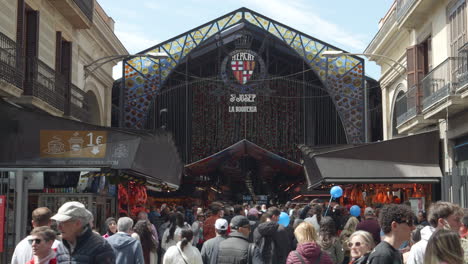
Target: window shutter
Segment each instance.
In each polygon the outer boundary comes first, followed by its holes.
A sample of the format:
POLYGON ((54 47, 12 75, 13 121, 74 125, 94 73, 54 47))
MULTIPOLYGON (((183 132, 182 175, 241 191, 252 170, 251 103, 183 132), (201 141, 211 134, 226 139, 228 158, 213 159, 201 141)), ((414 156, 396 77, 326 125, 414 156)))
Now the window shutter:
POLYGON ((62 51, 62 32, 56 32, 56 50, 55 65, 55 69, 56 73, 61 73, 61 69, 62 51))
POLYGON ((71 93, 71 83, 72 61, 72 43, 64 40, 62 40, 62 51, 61 66, 62 64, 61 70, 62 76, 64 79, 64 83, 63 90, 64 88, 65 106, 65 112, 64 110, 65 115, 70 115, 71 93))
POLYGON ((37 59, 38 53, 39 31, 39 12, 35 11, 26 11, 26 42, 25 53, 26 61, 25 84, 25 88, 24 93, 27 95, 33 95, 33 89, 34 81, 37 76, 37 59))
POLYGON ((408 90, 410 89, 417 83, 416 78, 416 46, 411 46, 407 48, 407 86, 408 90))
MULTIPOLYGON (((21 71, 23 72, 24 70, 24 64, 22 63, 23 59, 24 42, 25 20, 25 5, 24 0, 18 0, 17 11, 17 22, 16 43, 16 68, 21 71)), ((18 80, 18 84, 22 83, 18 80)))

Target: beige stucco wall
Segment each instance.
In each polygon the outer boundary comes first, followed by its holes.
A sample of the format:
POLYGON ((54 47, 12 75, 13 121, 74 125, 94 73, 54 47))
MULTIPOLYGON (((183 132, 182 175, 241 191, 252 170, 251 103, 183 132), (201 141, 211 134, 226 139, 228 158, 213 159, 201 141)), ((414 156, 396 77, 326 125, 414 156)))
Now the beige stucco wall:
MULTIPOLYGON (((96 3, 96 8, 94 12, 93 25, 88 29, 77 29, 48 1, 26 0, 25 3, 33 9, 39 11, 39 59, 53 69, 55 69, 56 43, 56 32, 62 32, 62 37, 66 40, 72 42, 72 83, 84 91, 91 91, 96 97, 98 104, 96 114, 100 116, 92 120, 100 120, 99 125, 109 126, 111 119, 111 94, 113 82, 112 73, 112 68, 116 63, 109 63, 104 65, 85 78, 84 66, 87 65, 100 58, 118 54, 129 54, 113 32, 114 22, 112 18, 108 17, 103 9, 96 3)), ((0 0, 0 31, 12 39, 16 40, 16 32, 17 0, 0 0)))
POLYGON ((16 39, 16 24, 17 10, 17 6, 16 1, 8 0, 0 0, 0 31, 11 39, 15 41, 16 39))

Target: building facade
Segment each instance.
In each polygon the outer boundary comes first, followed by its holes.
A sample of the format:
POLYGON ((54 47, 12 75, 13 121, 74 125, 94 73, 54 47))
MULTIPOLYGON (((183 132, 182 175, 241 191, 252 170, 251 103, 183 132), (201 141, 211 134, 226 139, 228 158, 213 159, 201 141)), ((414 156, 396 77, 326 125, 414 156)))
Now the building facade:
POLYGON ((384 139, 389 139, 401 136, 414 134, 434 129, 439 130, 441 141, 441 153, 433 153, 440 156, 441 168, 444 175, 442 182, 442 199, 458 203, 464 207, 468 206, 467 183, 465 175, 467 175, 468 145, 468 109, 467 26, 466 0, 396 0, 380 23, 380 29, 364 52, 382 56, 369 58, 375 60, 381 67, 381 78, 384 139))
POLYGON ((114 33, 114 21, 105 12, 98 3, 93 0, 80 1, 76 0, 52 0, 46 1, 24 0, 0 0, 0 95, 15 103, 32 108, 39 109, 56 116, 61 116, 98 125, 110 126, 111 90, 113 81, 112 76, 112 64, 108 63, 91 72, 85 72, 86 66, 101 58, 119 54, 127 54, 126 50, 114 33))

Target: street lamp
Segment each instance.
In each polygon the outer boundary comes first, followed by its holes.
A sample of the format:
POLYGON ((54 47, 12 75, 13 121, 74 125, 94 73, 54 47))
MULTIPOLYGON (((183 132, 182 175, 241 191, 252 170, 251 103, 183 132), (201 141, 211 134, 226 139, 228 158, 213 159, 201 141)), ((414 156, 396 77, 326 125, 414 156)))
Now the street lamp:
POLYGON ((96 70, 103 66, 104 64, 117 60, 131 59, 137 57, 146 57, 154 59, 165 59, 169 57, 167 53, 163 52, 150 52, 146 54, 135 54, 131 55, 127 54, 118 55, 114 55, 103 57, 92 62, 87 65, 84 66, 85 75, 85 79, 90 75, 96 70))
MULTIPOLYGON (((322 56, 325 57, 330 58, 344 56, 352 56, 359 55, 366 56, 370 58, 375 57, 386 59, 390 61, 399 66, 403 71, 403 73, 393 65, 389 63, 385 63, 405 79, 404 73, 407 71, 406 67, 397 61, 390 57, 384 55, 368 53, 350 53, 338 50, 327 50, 322 53, 322 56)), ((364 108, 365 108, 364 112, 365 136, 365 142, 369 142, 369 135, 368 126, 369 128, 368 119, 368 91, 367 84, 364 89, 364 108)))
POLYGON ((388 60, 399 66, 403 71, 404 72, 402 72, 393 65, 388 63, 385 63, 399 74, 403 76, 406 79, 403 74, 407 71, 406 66, 405 66, 394 59, 390 57, 384 55, 368 53, 350 53, 338 50, 327 50, 322 53, 323 58, 324 57, 330 57, 349 56, 360 55, 369 57, 370 58, 374 57, 387 59, 388 60))

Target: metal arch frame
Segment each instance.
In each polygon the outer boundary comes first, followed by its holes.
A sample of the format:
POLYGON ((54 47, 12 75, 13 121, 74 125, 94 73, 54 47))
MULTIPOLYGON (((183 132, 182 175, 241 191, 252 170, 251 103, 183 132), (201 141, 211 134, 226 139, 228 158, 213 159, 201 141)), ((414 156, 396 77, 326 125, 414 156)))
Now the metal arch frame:
MULTIPOLYGON (((174 69, 194 50, 207 41, 221 32, 228 30, 242 23, 246 23, 254 25, 276 37, 296 52, 311 68, 321 80, 332 98, 337 95, 331 88, 328 83, 333 82, 343 77, 360 65, 362 68, 362 74, 358 76, 361 81, 361 87, 351 86, 356 88, 364 89, 365 78, 364 69, 364 59, 357 56, 350 56, 345 59, 343 68, 347 69, 345 73, 340 76, 333 77, 329 75, 329 60, 320 56, 323 51, 328 50, 342 50, 334 46, 291 28, 283 24, 246 8, 241 8, 186 32, 178 35, 166 41, 140 52, 140 54, 151 52, 165 52, 169 55, 169 59, 152 62, 158 67, 154 74, 151 75, 143 73, 143 63, 141 59, 138 67, 131 58, 125 58, 123 61, 124 74, 122 80, 124 89, 128 89, 129 97, 131 92, 126 86, 127 75, 125 71, 126 66, 132 74, 136 73, 143 78, 147 80, 153 79, 158 81, 158 88, 163 86, 164 82, 168 79, 174 69), (352 67, 345 65, 352 62, 352 67), (308 52, 310 46, 314 51, 308 52), (317 58, 321 58, 316 63, 317 58), (313 54, 312 58, 308 57, 313 54)), ((356 97, 348 97, 344 94, 339 95, 355 101, 357 105, 351 106, 344 110, 339 108, 337 104, 338 100, 332 99, 342 122, 345 127, 351 127, 350 130, 358 130, 355 136, 351 136, 349 130, 345 128, 345 132, 348 142, 363 142, 365 132, 362 125, 358 126, 344 118, 344 114, 363 105, 356 94, 356 97)), ((135 110, 146 115, 149 108, 137 109, 129 104, 141 97, 134 97, 133 99, 126 98, 125 104, 121 107, 121 111, 127 108, 135 110)), ((135 127, 142 126, 146 116, 133 122, 135 127)), ((144 91, 143 96, 148 95, 152 96, 158 92, 157 88, 153 91, 144 91)))

